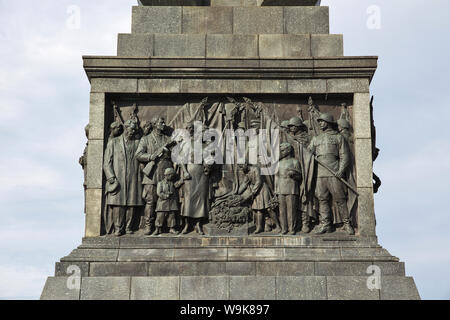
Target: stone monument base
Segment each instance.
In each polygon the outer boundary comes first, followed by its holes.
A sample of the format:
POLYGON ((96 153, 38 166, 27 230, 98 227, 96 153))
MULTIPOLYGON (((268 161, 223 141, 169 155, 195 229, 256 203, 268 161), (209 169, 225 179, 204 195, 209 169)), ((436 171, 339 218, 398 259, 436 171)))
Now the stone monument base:
POLYGON ((152 237, 126 236, 120 238, 110 237, 85 238, 81 246, 56 264, 55 276, 47 279, 41 300, 101 300, 105 299, 120 300, 306 300, 361 300, 420 299, 413 278, 405 276, 405 264, 377 244, 376 238, 363 238, 338 234, 318 236, 311 235, 286 237, 269 235, 251 236, 247 238, 231 237, 166 236, 152 237), (381 272, 380 287, 369 289, 367 284, 370 279, 369 266, 377 266, 381 272), (81 279, 79 288, 69 289, 67 284, 77 283, 67 272, 69 266, 78 266, 81 279))

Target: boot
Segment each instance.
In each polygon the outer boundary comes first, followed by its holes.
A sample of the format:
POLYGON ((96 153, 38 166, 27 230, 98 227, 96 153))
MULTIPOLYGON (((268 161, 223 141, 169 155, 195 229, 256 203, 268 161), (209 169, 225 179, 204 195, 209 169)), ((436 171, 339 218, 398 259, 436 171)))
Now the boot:
POLYGON ((156 227, 155 231, 153 232, 152 236, 157 236, 161 234, 161 227, 156 227))
POLYGON ((349 235, 354 235, 355 233, 355 232, 349 220, 345 220, 344 223, 344 225, 343 230, 349 235))
POLYGON ((178 231, 174 228, 170 228, 169 232, 172 234, 177 235, 179 234, 178 231))
POLYGON ((200 221, 198 221, 195 228, 196 232, 200 235, 205 235, 204 230, 203 232, 202 226, 200 221))
POLYGON ((306 233, 306 234, 311 232, 309 220, 306 216, 305 218, 306 213, 303 213, 302 226, 301 232, 306 233))
POLYGON ((256 220, 256 232, 255 230, 254 234, 258 234, 262 232, 263 232, 264 219, 263 214, 262 212, 256 212, 255 216, 256 220))
POLYGON ((185 225, 181 233, 184 234, 184 235, 189 233, 189 229, 190 227, 189 222, 189 218, 186 217, 185 220, 185 225))
POLYGON ((331 230, 331 225, 327 222, 321 222, 318 227, 318 229, 313 233, 318 234, 331 233, 332 229, 331 230))
POLYGON ((151 235, 151 227, 150 225, 146 225, 144 231, 144 235, 146 236, 151 235))

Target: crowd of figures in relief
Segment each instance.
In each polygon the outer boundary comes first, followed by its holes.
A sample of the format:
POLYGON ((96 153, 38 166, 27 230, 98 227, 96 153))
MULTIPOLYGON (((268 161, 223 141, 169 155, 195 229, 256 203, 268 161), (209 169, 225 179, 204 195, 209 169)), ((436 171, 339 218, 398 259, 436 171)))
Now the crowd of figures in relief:
MULTIPOLYGON (((160 116, 141 122, 138 116, 139 107, 135 105, 132 113, 124 120, 119 107, 113 102, 114 120, 111 124, 103 162, 105 202, 102 214, 102 234, 118 236, 129 235, 156 236, 166 233, 177 235, 186 235, 194 232, 200 236, 205 235, 204 225, 209 229, 230 233, 244 229, 252 233, 269 235, 324 234, 338 231, 353 236, 357 227, 357 191, 351 115, 345 102, 341 106, 338 120, 331 113, 321 112, 310 96, 306 117, 299 106, 296 116, 289 119, 279 119, 272 108, 244 97, 239 101, 229 97, 212 101, 206 98, 196 105, 186 104, 168 124, 165 118, 160 116), (171 155, 173 148, 194 150, 195 123, 201 123, 204 129, 213 128, 222 133, 227 129, 253 129, 257 132, 279 130, 279 161, 276 175, 261 174, 261 164, 252 164, 248 161, 238 164, 219 164, 214 161, 175 163, 171 155), (174 129, 186 129, 191 138, 180 141, 173 138, 174 129)), ((85 171, 85 182, 88 161, 87 146, 79 162, 85 171)), ((378 155, 375 140, 375 128, 372 121, 372 145, 373 161, 378 155)), ((378 191, 381 181, 374 173, 374 192, 378 191)), ((246 155, 257 152, 247 145, 246 155)), ((86 128, 87 137, 89 133, 89 124, 86 128)), ((206 148, 209 141, 202 141, 206 148)))

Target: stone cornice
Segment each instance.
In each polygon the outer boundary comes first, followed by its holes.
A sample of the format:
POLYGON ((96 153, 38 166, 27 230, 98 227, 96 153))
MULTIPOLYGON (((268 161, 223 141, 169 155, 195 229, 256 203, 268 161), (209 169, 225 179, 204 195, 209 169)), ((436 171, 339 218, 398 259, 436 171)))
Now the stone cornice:
POLYGON ((248 58, 171 58, 153 57, 139 58, 104 56, 83 56, 84 68, 89 79, 98 78, 144 78, 205 79, 302 79, 365 78, 371 81, 377 68, 378 57, 372 56, 337 57, 315 58, 294 58, 272 59, 248 58))

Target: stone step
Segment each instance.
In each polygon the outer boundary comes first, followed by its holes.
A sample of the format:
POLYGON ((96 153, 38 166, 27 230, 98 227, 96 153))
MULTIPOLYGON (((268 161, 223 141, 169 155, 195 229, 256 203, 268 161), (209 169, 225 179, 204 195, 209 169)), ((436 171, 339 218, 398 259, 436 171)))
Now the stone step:
POLYGON ((139 5, 146 6, 220 6, 285 6, 316 6, 320 5, 321 0, 138 0, 139 5))
POLYGON ((296 7, 218 7, 160 6, 134 6, 132 10, 132 33, 171 34, 329 34, 329 8, 320 6, 296 7))
POLYGON ((118 34, 117 54, 121 57, 196 57, 219 58, 293 58, 316 57, 336 57, 344 55, 343 36, 338 34, 266 34, 262 35, 250 34, 244 34, 240 35, 232 34, 149 34, 118 34))
POLYGON ((80 278, 80 286, 74 286, 73 279, 66 277, 51 277, 47 279, 41 298, 43 300, 381 300, 416 300, 420 298, 413 279, 409 277, 399 276, 381 276, 378 286, 373 286, 374 282, 367 276, 212 276, 175 276, 171 277, 84 277, 80 278))
POLYGON ((96 277, 137 276, 203 276, 349 276, 353 275, 358 276, 364 276, 372 273, 367 273, 369 267, 374 268, 378 267, 382 276, 405 276, 405 267, 403 262, 377 262, 373 261, 359 262, 355 261, 351 262, 338 262, 334 261, 320 262, 279 262, 275 261, 269 262, 258 261, 240 262, 224 262, 192 261, 190 262, 57 262, 55 270, 55 276, 62 277, 70 275, 73 271, 67 268, 77 266, 80 271, 80 275, 84 277, 96 277))

